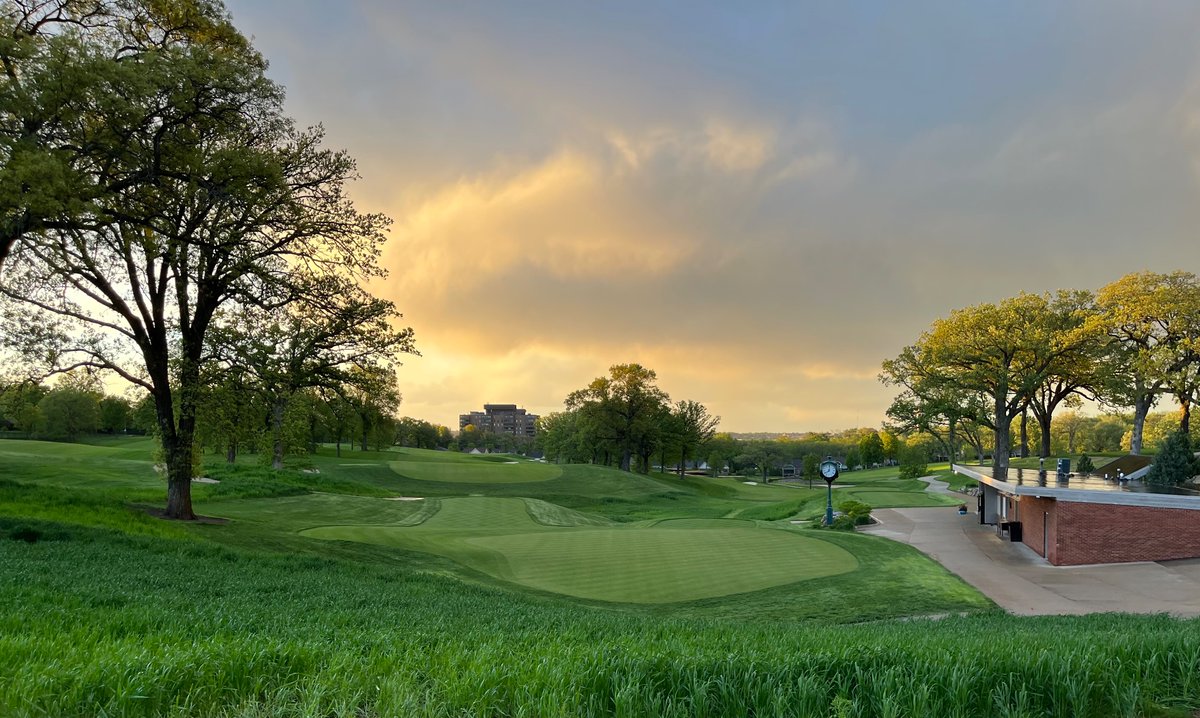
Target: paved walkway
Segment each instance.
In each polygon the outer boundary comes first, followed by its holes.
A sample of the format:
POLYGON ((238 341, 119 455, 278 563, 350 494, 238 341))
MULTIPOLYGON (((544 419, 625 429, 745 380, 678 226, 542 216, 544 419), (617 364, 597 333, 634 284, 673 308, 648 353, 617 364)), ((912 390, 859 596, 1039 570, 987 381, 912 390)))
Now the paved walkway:
MULTIPOLYGON (((872 513, 882 523, 864 528, 864 532, 907 543, 933 558, 972 585, 1009 612, 1020 615, 1080 614, 1100 612, 1165 613, 1188 617, 1200 616, 1200 559, 1153 563, 1149 562, 1069 567, 1053 567, 1023 544, 1000 539, 992 526, 982 526, 975 512, 960 517, 953 507, 933 508, 881 509, 872 513)), ((945 484, 930 490, 962 496, 945 490, 945 484)), ((973 506, 973 498, 965 502, 973 506)))

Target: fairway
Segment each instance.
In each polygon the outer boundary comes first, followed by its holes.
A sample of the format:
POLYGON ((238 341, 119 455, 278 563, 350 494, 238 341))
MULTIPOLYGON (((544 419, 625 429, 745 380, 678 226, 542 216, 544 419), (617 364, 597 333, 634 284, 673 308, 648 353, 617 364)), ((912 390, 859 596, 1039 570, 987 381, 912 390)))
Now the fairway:
POLYGON ((424 481, 469 484, 506 484, 540 482, 555 479, 562 475, 562 469, 556 465, 524 461, 501 462, 478 459, 463 461, 453 461, 403 460, 389 462, 389 466, 395 473, 408 478, 424 481))
POLYGON ((712 520, 667 521, 651 526, 545 526, 535 521, 526 502, 519 499, 463 498, 442 500, 440 510, 418 526, 324 526, 301 532, 306 536, 407 548, 445 556, 496 578, 534 589, 599 601, 646 604, 680 602, 749 592, 855 570, 859 563, 851 553, 831 543, 788 531, 756 527, 752 522, 712 520))

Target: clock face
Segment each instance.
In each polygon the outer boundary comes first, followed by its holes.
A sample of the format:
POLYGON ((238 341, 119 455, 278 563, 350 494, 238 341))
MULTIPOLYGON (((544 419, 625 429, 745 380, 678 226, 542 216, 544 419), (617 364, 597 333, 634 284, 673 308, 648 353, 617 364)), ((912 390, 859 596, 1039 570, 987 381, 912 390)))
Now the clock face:
POLYGON ((836 463, 827 461, 822 463, 820 467, 820 471, 822 476, 827 479, 831 479, 837 477, 837 467, 836 463))

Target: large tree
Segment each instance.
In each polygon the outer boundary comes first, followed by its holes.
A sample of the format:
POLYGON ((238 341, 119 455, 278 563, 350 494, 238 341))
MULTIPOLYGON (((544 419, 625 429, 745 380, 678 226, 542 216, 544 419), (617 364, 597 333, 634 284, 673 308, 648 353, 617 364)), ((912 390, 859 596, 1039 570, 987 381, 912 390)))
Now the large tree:
POLYGON ((598 440, 610 443, 618 453, 620 469, 630 471, 633 454, 646 445, 646 437, 658 431, 657 422, 669 398, 656 384, 657 376, 655 372, 638 364, 619 364, 611 367, 608 376, 598 377, 585 388, 574 392, 566 398, 567 410, 580 412, 580 418, 598 440))
POLYGON ((265 62, 231 24, 223 7, 216 0, 157 0, 10 2, 3 4, 0 60, 6 73, 1 101, 0 202, 5 227, 0 242, 13 249, 0 275, 0 293, 12 301, 5 310, 4 337, 29 360, 47 363, 51 372, 79 365, 111 370, 153 396, 168 475, 166 516, 193 519, 190 493, 202 360, 206 339, 221 308, 234 305, 274 310, 303 298, 312 306, 343 286, 327 277, 355 281, 382 274, 376 263, 387 218, 358 212, 345 194, 345 183, 354 177, 354 163, 345 154, 322 148, 320 130, 300 130, 282 113, 282 89, 264 77, 265 62))
POLYGON ((1063 300, 1061 296, 1022 294, 994 304, 981 304, 952 312, 949 317, 937 320, 906 353, 923 357, 922 370, 930 373, 920 381, 931 386, 950 386, 969 394, 978 393, 988 397, 986 412, 974 418, 993 431, 993 477, 1006 479, 1011 451, 1011 425, 1027 406, 1037 388, 1041 386, 1063 353, 1075 351, 1082 338, 1077 333, 1061 331, 1051 319, 1053 303, 1063 300))
POLYGON ((1051 453, 1051 429, 1054 413, 1060 405, 1076 403, 1081 399, 1094 400, 1106 380, 1101 359, 1107 350, 1107 337, 1098 331, 1093 318, 1097 312, 1092 293, 1085 291, 1061 291, 1049 298, 1043 318, 1047 335, 1052 341, 1045 349, 1049 358, 1027 404, 1036 418, 1040 431, 1039 457, 1048 458, 1051 453))
POLYGON ((212 335, 213 357, 232 372, 244 372, 254 377, 254 385, 268 407, 274 469, 282 468, 285 455, 284 418, 292 401, 304 390, 323 387, 337 389, 360 416, 363 451, 367 448, 373 411, 380 408, 390 414, 400 402, 395 386, 394 368, 400 354, 414 351, 411 329, 397 329, 394 325, 400 317, 391 302, 372 297, 350 283, 342 283, 341 288, 326 295, 321 303, 294 302, 285 309, 271 311, 245 310, 228 317, 212 335))
POLYGON ((1129 274, 1105 286, 1097 294, 1098 314, 1094 322, 1116 343, 1109 364, 1111 378, 1102 397, 1112 404, 1134 407, 1131 453, 1139 454, 1143 447, 1142 433, 1147 415, 1161 394, 1174 393, 1182 406, 1181 426, 1186 426, 1190 418, 1190 407, 1196 392, 1197 367, 1200 363, 1200 279, 1193 273, 1180 271, 1167 274, 1147 272, 1129 274))

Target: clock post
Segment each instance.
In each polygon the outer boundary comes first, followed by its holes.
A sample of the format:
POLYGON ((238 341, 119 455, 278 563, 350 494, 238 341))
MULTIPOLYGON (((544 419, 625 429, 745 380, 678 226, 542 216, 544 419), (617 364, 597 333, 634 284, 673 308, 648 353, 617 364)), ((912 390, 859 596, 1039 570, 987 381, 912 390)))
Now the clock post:
POLYGON ((821 463, 820 468, 821 477, 827 482, 827 503, 825 519, 825 524, 830 527, 833 522, 832 491, 832 485, 839 475, 838 463, 830 457, 826 457, 826 460, 821 463))

